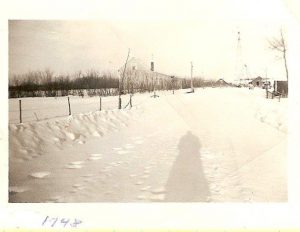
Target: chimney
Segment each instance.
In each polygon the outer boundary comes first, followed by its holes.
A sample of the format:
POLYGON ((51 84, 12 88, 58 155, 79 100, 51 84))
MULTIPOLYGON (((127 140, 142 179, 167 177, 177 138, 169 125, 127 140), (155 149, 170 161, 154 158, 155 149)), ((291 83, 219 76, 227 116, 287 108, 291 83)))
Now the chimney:
POLYGON ((154 61, 151 61, 151 66, 150 70, 153 71, 154 71, 154 61))

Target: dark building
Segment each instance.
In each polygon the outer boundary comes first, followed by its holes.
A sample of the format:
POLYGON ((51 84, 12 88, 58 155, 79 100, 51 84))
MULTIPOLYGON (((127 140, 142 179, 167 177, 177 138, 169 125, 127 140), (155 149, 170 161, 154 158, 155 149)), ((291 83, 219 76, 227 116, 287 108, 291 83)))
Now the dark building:
POLYGON ((282 97, 287 97, 288 95, 288 82, 286 81, 274 81, 274 91, 281 94, 282 97))

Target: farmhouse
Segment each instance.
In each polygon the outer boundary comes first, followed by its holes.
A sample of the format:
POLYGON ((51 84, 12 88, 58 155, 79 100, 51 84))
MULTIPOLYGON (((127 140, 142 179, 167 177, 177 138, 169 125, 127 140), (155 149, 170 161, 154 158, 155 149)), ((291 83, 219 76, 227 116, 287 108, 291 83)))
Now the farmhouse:
POLYGON ((164 89, 168 85, 170 85, 171 81, 171 76, 154 71, 154 62, 150 62, 148 66, 141 60, 134 57, 128 60, 123 79, 123 75, 125 64, 118 70, 120 75, 122 88, 124 92, 131 92, 136 89, 143 90, 164 89))

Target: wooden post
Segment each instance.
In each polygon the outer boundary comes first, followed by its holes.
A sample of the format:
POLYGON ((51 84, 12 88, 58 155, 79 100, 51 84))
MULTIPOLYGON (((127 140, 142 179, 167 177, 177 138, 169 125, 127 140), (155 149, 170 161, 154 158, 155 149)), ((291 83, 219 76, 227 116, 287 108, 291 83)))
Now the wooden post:
POLYGON ((69 111, 69 115, 71 115, 71 113, 70 100, 68 96, 68 101, 69 111))
POLYGON ((21 100, 19 100, 19 105, 20 119, 20 123, 22 123, 22 109, 21 100))
POLYGON ((121 104, 122 106, 121 101, 121 97, 119 95, 119 102, 118 100, 119 106, 118 104, 118 109, 121 109, 121 104))
POLYGON ((100 95, 100 112, 102 108, 102 100, 100 95))
POLYGON ((132 95, 130 95, 130 107, 132 107, 132 95))
POLYGON ((174 95, 174 82, 172 78, 171 82, 172 80, 172 91, 174 95))

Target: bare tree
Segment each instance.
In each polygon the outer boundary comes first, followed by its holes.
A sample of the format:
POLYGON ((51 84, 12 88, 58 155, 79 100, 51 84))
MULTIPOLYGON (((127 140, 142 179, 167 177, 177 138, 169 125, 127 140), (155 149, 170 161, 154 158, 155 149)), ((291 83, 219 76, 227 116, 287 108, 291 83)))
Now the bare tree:
POLYGON ((282 30, 281 28, 280 33, 280 37, 278 38, 274 38, 268 41, 270 49, 280 52, 282 55, 283 61, 284 59, 284 64, 285 68, 287 81, 288 81, 288 75, 287 58, 286 59, 287 51, 287 43, 282 30))
POLYGON ((126 68, 130 53, 130 49, 128 49, 128 53, 127 55, 126 62, 125 62, 123 70, 119 70, 122 71, 122 75, 119 81, 119 109, 121 109, 121 96, 122 92, 121 87, 123 84, 125 76, 126 68))

